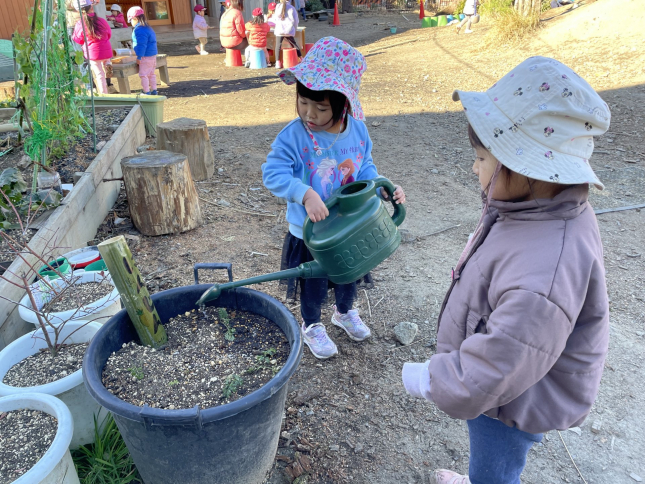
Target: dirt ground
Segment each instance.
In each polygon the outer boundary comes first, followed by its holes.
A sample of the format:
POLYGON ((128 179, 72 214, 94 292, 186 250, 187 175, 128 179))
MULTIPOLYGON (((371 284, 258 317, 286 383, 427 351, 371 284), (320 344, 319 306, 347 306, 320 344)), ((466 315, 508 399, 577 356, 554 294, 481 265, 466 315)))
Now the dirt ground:
MULTIPOLYGON (((549 55, 571 66, 597 89, 613 110, 611 131, 597 141, 597 152, 591 162, 608 189, 591 193, 595 209, 645 204, 645 144, 642 125, 645 100, 645 41, 638 29, 624 30, 621 23, 599 25, 610 3, 624 16, 645 18, 645 9, 634 0, 602 0, 553 19, 537 36, 517 46, 492 46, 485 35, 490 26, 483 20, 472 35, 458 35, 450 28, 422 29, 411 15, 363 15, 354 23, 333 28, 322 22, 307 22, 307 42, 332 34, 358 47, 367 56, 368 68, 360 91, 379 172, 406 189, 408 213, 404 226, 412 238, 374 272, 375 288, 359 291, 356 305, 375 336, 365 344, 353 343, 331 324, 328 331, 339 346, 340 356, 321 363, 306 350, 299 369, 291 381, 284 430, 271 483, 290 482, 283 469, 298 448, 313 461, 306 483, 428 483, 435 467, 468 471, 468 437, 465 423, 447 416, 430 403, 408 397, 399 378, 404 361, 424 361, 435 352, 436 317, 449 282, 450 272, 479 216, 480 200, 461 106, 450 99, 453 89, 484 90, 515 65, 531 55, 549 55), (416 322, 420 329, 416 342, 405 348, 396 343, 391 329, 402 320, 416 322), (395 36, 386 31, 388 21, 399 28, 395 36)), ((133 252, 153 291, 192 283, 192 265, 197 262, 231 261, 236 279, 279 269, 285 209, 262 185, 260 168, 278 131, 295 116, 295 90, 278 82, 274 69, 256 70, 223 67, 224 55, 195 56, 193 43, 160 45, 168 57, 172 86, 159 89, 167 97, 164 119, 186 116, 208 121, 218 171, 212 179, 198 184, 206 225, 178 236, 141 237, 133 252), (230 203, 229 209, 216 204, 223 199, 230 203)), ((645 246, 645 211, 631 210, 599 215, 611 302, 611 343, 600 393, 589 417, 579 429, 548 433, 544 441, 531 450, 522 481, 529 483, 582 482, 572 458, 588 483, 632 483, 645 477, 643 350, 645 330, 644 272, 645 246)), ((282 299, 277 282, 255 287, 282 299)), ((114 227, 109 220, 104 233, 134 231, 127 223, 114 227)), ((224 274, 203 275, 204 280, 224 280, 224 274)), ((116 216, 128 215, 123 203, 115 209, 116 216)), ((218 42, 210 42, 209 50, 217 52, 218 42)), ((300 308, 289 304, 297 316, 300 308)), ((332 316, 328 307, 323 318, 332 316)))

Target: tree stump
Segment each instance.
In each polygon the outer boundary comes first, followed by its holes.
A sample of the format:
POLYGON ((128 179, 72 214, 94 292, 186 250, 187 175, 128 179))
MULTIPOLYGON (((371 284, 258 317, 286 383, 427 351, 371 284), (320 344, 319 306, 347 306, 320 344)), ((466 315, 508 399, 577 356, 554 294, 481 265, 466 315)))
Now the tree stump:
POLYGON ((178 118, 171 121, 158 124, 156 128, 157 136, 156 150, 168 150, 177 153, 181 153, 187 156, 193 180, 202 181, 211 177, 214 173, 214 153, 211 145, 206 122, 202 120, 186 118, 178 118))
POLYGON ((141 154, 123 158, 121 165, 131 217, 134 225, 142 234, 151 236, 188 231, 201 225, 202 218, 196 190, 185 155, 168 151, 147 151, 141 154))

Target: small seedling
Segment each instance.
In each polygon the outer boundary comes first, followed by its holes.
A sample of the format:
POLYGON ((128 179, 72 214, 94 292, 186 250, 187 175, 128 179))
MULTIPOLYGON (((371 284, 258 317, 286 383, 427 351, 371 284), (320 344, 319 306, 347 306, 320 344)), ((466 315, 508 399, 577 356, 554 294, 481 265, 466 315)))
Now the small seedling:
POLYGON ((180 382, 177 380, 173 380, 169 382, 168 383, 169 386, 177 385, 180 382))
POLYGON ((239 390, 243 383, 242 377, 236 374, 231 374, 226 377, 222 390, 222 394, 223 398, 228 399, 239 390))
POLYGON ((274 348, 270 348, 264 351, 261 355, 256 356, 257 365, 252 366, 245 370, 245 374, 252 374, 264 370, 270 370, 274 376, 278 372, 280 368, 277 364, 277 361, 273 357, 278 351, 274 348))
POLYGON ((219 308, 219 319, 221 323, 225 326, 227 330, 224 335, 226 340, 231 342, 235 340, 234 334, 236 329, 232 327, 230 323, 230 319, 227 312, 225 308, 219 308))
POLYGON ((142 368, 140 367, 132 367, 128 369, 128 370, 132 376, 139 380, 142 380, 145 376, 142 368))

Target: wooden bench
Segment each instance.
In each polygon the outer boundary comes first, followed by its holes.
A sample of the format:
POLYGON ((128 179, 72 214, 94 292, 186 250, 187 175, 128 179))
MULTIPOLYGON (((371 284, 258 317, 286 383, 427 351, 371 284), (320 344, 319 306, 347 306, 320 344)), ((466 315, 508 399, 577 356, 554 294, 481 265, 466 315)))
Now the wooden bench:
MULTIPOLYGON (((139 74, 139 65, 135 62, 120 64, 113 63, 113 77, 117 79, 120 94, 131 94, 129 79, 130 76, 139 74)), ((167 54, 158 54, 156 60, 156 68, 159 69, 159 76, 162 82, 168 85, 170 83, 167 62, 167 54)))

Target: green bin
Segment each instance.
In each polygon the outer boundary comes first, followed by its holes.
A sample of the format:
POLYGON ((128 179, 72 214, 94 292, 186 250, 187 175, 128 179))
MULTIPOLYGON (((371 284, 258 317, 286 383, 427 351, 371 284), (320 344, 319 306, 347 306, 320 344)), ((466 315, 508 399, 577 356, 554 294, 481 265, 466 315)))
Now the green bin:
POLYGON ((437 17, 437 26, 446 26, 448 23, 447 18, 445 15, 441 15, 437 17))
MULTIPOLYGON (((100 95, 94 96, 94 105, 98 107, 106 106, 113 107, 128 107, 136 105, 140 103, 143 109, 146 132, 150 135, 156 135, 156 126, 163 121, 163 109, 166 96, 158 95, 125 94, 109 95, 100 95)), ((86 107, 91 106, 91 101, 89 97, 85 97, 86 103, 86 107)))
POLYGON ((422 20, 422 28, 432 27, 431 26, 431 17, 424 17, 422 20))

